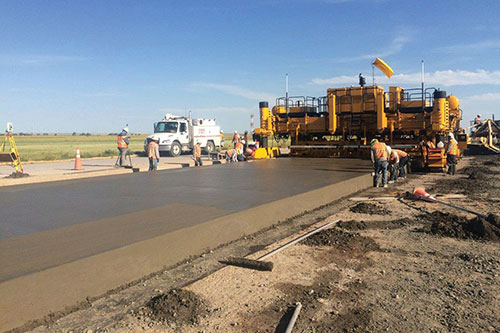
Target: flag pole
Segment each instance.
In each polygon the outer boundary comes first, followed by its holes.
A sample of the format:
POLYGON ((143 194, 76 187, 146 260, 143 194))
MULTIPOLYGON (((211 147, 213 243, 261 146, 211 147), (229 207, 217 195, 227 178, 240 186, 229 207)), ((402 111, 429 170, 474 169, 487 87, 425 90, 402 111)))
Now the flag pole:
POLYGON ((285 86, 286 90, 286 98, 285 102, 286 110, 287 114, 289 111, 289 102, 288 85, 288 73, 286 73, 286 78, 285 82, 286 88, 285 86))
POLYGON ((372 85, 375 86, 374 71, 374 65, 372 62, 372 85))
POLYGON ((422 60, 421 63, 421 80, 422 98, 422 111, 423 113, 425 108, 424 101, 425 103, 424 86, 424 60, 422 60))

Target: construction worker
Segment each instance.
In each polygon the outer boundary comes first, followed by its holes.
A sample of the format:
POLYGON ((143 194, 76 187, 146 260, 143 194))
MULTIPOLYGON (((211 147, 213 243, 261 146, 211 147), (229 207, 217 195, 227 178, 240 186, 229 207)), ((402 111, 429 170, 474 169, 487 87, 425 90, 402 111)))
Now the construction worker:
POLYGON ((126 154, 128 149, 129 143, 129 137, 130 139, 129 131, 128 127, 124 127, 120 133, 118 134, 117 141, 117 147, 120 153, 119 164, 119 166, 124 166, 124 165, 126 158, 126 154))
POLYGON ((242 143, 243 141, 243 152, 245 152, 248 146, 248 131, 245 130, 244 133, 242 143))
POLYGON ((474 125, 478 125, 481 124, 481 115, 478 114, 475 118, 474 123, 474 125))
POLYGON ((240 138, 238 132, 236 131, 234 131, 233 140, 232 138, 233 147, 236 148, 236 145, 240 142, 240 138))
POLYGON ((201 153, 201 143, 198 141, 195 146, 193 150, 193 158, 195 162, 195 166, 202 166, 201 153))
POLYGON ((221 129, 220 132, 220 144, 223 148, 225 140, 223 131, 221 129))
POLYGON ((235 149, 230 149, 225 152, 226 161, 229 163, 233 162, 237 162, 237 154, 235 149))
POLYGON ((387 147, 385 143, 380 142, 376 139, 372 139, 370 145, 371 143, 371 159, 374 166, 375 172, 373 182, 374 187, 378 187, 379 177, 379 173, 382 172, 382 183, 383 187, 388 187, 387 182, 388 155, 387 147))
POLYGON ((399 165, 399 173, 398 177, 405 178, 406 178, 405 173, 405 168, 409 161, 409 156, 407 152, 397 149, 393 149, 392 151, 396 153, 398 155, 399 165))
POLYGON ((399 165, 399 155, 389 146, 387 146, 388 158, 388 163, 389 161, 388 167, 390 174, 389 183, 395 182, 396 181, 398 177, 399 165))
POLYGON ((448 142, 446 146, 447 161, 448 169, 447 174, 451 175, 455 175, 457 161, 458 153, 458 143, 455 139, 453 133, 450 132, 448 135, 448 142))
POLYGON ((151 139, 148 145, 148 151, 149 167, 149 171, 153 171, 157 170, 157 166, 158 166, 160 156, 159 149, 159 138, 156 134, 151 139))

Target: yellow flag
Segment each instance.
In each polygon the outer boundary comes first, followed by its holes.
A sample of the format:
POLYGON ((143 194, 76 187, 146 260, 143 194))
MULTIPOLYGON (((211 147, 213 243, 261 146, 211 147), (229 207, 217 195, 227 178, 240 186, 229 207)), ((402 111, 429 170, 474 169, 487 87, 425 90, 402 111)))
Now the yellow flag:
POLYGON ((373 63, 374 67, 375 66, 379 69, 389 78, 394 74, 394 72, 390 66, 385 63, 382 59, 378 58, 377 57, 373 63))

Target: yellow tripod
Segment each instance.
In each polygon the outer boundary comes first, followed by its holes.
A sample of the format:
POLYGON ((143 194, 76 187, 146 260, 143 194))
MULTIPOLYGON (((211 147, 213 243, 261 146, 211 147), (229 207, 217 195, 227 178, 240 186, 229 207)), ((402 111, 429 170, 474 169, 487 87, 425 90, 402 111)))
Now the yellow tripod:
POLYGON ((15 169, 17 174, 18 172, 24 173, 21 161, 18 150, 14 140, 13 134, 11 132, 7 132, 6 136, 4 138, 3 142, 1 146, 0 158, 0 162, 12 162, 15 169), (5 149, 8 142, 11 151, 6 152, 5 153, 5 149))

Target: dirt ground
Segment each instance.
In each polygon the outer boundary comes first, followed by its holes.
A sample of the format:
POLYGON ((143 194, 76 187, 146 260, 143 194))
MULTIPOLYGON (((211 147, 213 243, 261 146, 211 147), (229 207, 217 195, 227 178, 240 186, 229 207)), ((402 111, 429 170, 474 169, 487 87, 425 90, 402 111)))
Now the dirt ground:
POLYGON ((373 188, 363 192, 366 201, 343 200, 291 219, 269 229, 206 253, 185 263, 152 275, 98 299, 90 300, 68 315, 56 314, 46 320, 25 327, 37 332, 131 332, 139 331, 174 332, 284 332, 297 302, 303 306, 292 332, 500 332, 500 204, 500 159, 495 156, 463 159, 456 177, 439 174, 413 174, 387 189, 373 188), (274 264, 273 271, 267 272, 222 265, 218 262, 230 256, 247 256, 254 259, 316 227, 337 220, 333 227, 322 231, 266 259, 274 264), (483 219, 445 205, 409 199, 407 193, 422 185, 430 193, 443 200, 489 216, 483 219), (448 194, 462 194, 454 199, 448 194))

